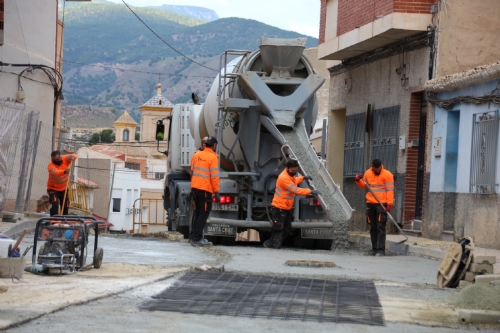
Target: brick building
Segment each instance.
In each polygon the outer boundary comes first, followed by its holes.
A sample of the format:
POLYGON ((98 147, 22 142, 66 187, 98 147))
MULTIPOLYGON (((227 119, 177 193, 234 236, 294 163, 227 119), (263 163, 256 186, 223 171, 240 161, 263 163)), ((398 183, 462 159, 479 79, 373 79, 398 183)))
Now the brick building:
POLYGON ((407 228, 419 229, 423 222, 424 235, 439 239, 443 233, 427 234, 426 222, 429 190, 434 105, 425 100, 424 85, 428 80, 496 61, 492 47, 498 38, 493 27, 498 25, 498 15, 488 14, 498 10, 498 5, 492 0, 479 3, 462 0, 404 0, 368 0, 364 1, 342 0, 321 0, 320 30, 318 56, 322 60, 327 60, 330 73, 330 97, 328 121, 327 165, 332 177, 342 184, 345 196, 356 210, 349 228, 363 231, 366 227, 364 212, 364 193, 354 185, 354 174, 365 172, 374 158, 380 158, 386 168, 395 175, 395 193, 396 201, 393 216, 407 228), (339 162, 338 155, 345 158, 339 162))

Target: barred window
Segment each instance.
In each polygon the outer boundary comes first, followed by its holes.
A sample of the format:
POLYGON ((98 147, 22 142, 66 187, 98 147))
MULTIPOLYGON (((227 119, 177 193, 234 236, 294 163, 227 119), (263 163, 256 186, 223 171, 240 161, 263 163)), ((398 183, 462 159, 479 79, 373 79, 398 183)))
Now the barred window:
POLYGON ((366 130, 365 124, 366 118, 366 114, 364 113, 357 114, 346 116, 346 125, 344 151, 344 177, 353 177, 358 173, 363 173, 364 169, 365 140, 366 130))
POLYGON ((474 114, 473 118, 471 162, 470 189, 470 193, 487 194, 496 193, 496 187, 495 183, 497 163, 498 131, 499 131, 498 116, 498 110, 489 112, 474 114))
POLYGON ((372 151, 372 159, 380 159, 384 166, 384 168, 390 171, 394 174, 396 174, 397 159, 399 142, 398 135, 400 106, 394 106, 392 107, 375 110, 373 116, 373 128, 372 151))

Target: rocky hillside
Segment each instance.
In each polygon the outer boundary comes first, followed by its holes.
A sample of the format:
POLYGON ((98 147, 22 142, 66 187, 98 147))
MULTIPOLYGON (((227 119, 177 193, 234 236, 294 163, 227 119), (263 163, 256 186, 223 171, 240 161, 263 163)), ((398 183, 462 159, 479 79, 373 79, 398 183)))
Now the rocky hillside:
POLYGON ((213 21, 219 19, 219 17, 216 12, 210 9, 202 7, 192 6, 170 5, 165 5, 160 6, 153 6, 149 7, 173 12, 191 17, 202 20, 207 21, 213 21))
MULTIPOLYGON (((259 47, 260 36, 287 38, 304 37, 297 33, 276 28, 257 21, 237 18, 226 18, 208 22, 167 10, 154 8, 132 8, 163 40, 159 39, 132 14, 124 5, 104 3, 93 3, 66 8, 65 15, 64 68, 64 104, 69 105, 89 105, 102 108, 116 108, 120 114, 126 109, 138 120, 139 116, 137 107, 149 100, 156 92, 156 84, 161 81, 164 95, 174 103, 187 102, 192 92, 196 92, 203 100, 209 90, 219 67, 219 56, 227 49, 242 49, 253 50, 259 47), (166 45, 164 41, 186 56, 184 57, 166 45)), ((89 121, 88 126, 81 126, 86 119, 78 116, 78 127, 91 127, 102 121, 94 119, 89 121)), ((307 47, 317 46, 317 39, 308 36, 307 47)), ((68 122, 71 118, 72 109, 68 109, 68 122)), ((102 123, 106 122, 107 116, 103 116, 102 123)))

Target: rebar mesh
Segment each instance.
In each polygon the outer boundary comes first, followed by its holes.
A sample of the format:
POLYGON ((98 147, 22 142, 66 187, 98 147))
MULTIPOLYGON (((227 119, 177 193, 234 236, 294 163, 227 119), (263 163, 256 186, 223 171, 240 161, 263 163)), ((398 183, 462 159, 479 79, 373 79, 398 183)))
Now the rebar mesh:
POLYGON ((385 325, 383 312, 374 283, 370 281, 337 281, 252 275, 240 275, 231 273, 197 272, 188 272, 177 281, 174 285, 155 296, 153 302, 143 305, 142 309, 198 314, 221 315, 227 316, 322 322, 351 323, 378 326, 385 325))

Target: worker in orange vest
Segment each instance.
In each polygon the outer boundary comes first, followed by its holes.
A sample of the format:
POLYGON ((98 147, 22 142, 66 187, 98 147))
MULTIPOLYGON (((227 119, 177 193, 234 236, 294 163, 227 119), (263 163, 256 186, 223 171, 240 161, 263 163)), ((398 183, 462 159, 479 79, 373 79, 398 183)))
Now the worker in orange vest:
POLYGON ((53 151, 51 154, 51 161, 48 165, 48 173, 49 175, 47 185, 47 190, 50 202, 52 206, 50 210, 50 216, 58 215, 59 213, 60 205, 63 205, 63 215, 68 215, 69 199, 67 194, 66 199, 64 203, 63 203, 68 184, 71 163, 78 158, 76 154, 69 154, 62 156, 61 155, 60 151, 53 151))
MULTIPOLYGON (((373 159, 371 168, 367 170, 363 176, 357 174, 355 178, 355 182, 358 187, 365 189, 366 185, 360 179, 364 179, 368 184, 372 190, 377 196, 382 204, 386 207, 387 212, 390 212, 394 203, 394 177, 392 173, 384 168, 380 159, 373 159)), ((385 256, 386 230, 387 214, 375 198, 369 191, 366 195, 366 200, 367 204, 366 211, 367 222, 370 226, 370 231, 372 247, 370 254, 377 256, 385 256)))
POLYGON ((272 202, 271 212, 272 224, 272 234, 271 238, 264 242, 263 247, 270 248, 272 247, 277 249, 281 248, 283 240, 288 236, 292 229, 291 223, 292 217, 292 212, 295 196, 320 195, 320 191, 301 188, 298 185, 303 181, 307 179, 312 180, 312 176, 297 176, 299 167, 298 161, 294 160, 289 160, 284 171, 278 176, 275 193, 272 202))
POLYGON ((194 204, 194 210, 195 218, 193 218, 192 232, 190 238, 191 245, 209 246, 213 244, 203 238, 203 232, 212 207, 213 196, 216 196, 216 202, 220 202, 220 198, 219 191, 220 187, 219 182, 219 167, 218 156, 216 152, 217 140, 215 137, 211 136, 205 140, 205 148, 195 153, 191 168, 192 169, 191 184, 192 193, 194 204))
POLYGON ((201 146, 192 156, 190 161, 191 169, 191 177, 193 173, 193 168, 195 157, 197 153, 204 150, 205 148, 205 144, 208 137, 204 137, 201 141, 201 146))
MULTIPOLYGON (((206 141, 208 138, 209 137, 204 137, 201 141, 201 146, 192 156, 190 162, 191 169, 190 174, 191 178, 193 176, 194 164, 194 163, 196 156, 197 153, 204 150, 206 146, 205 145, 206 141)), ((195 210, 191 221, 191 225, 190 229, 189 238, 191 241, 193 234, 193 227, 195 222, 198 218, 197 211, 195 210)))

